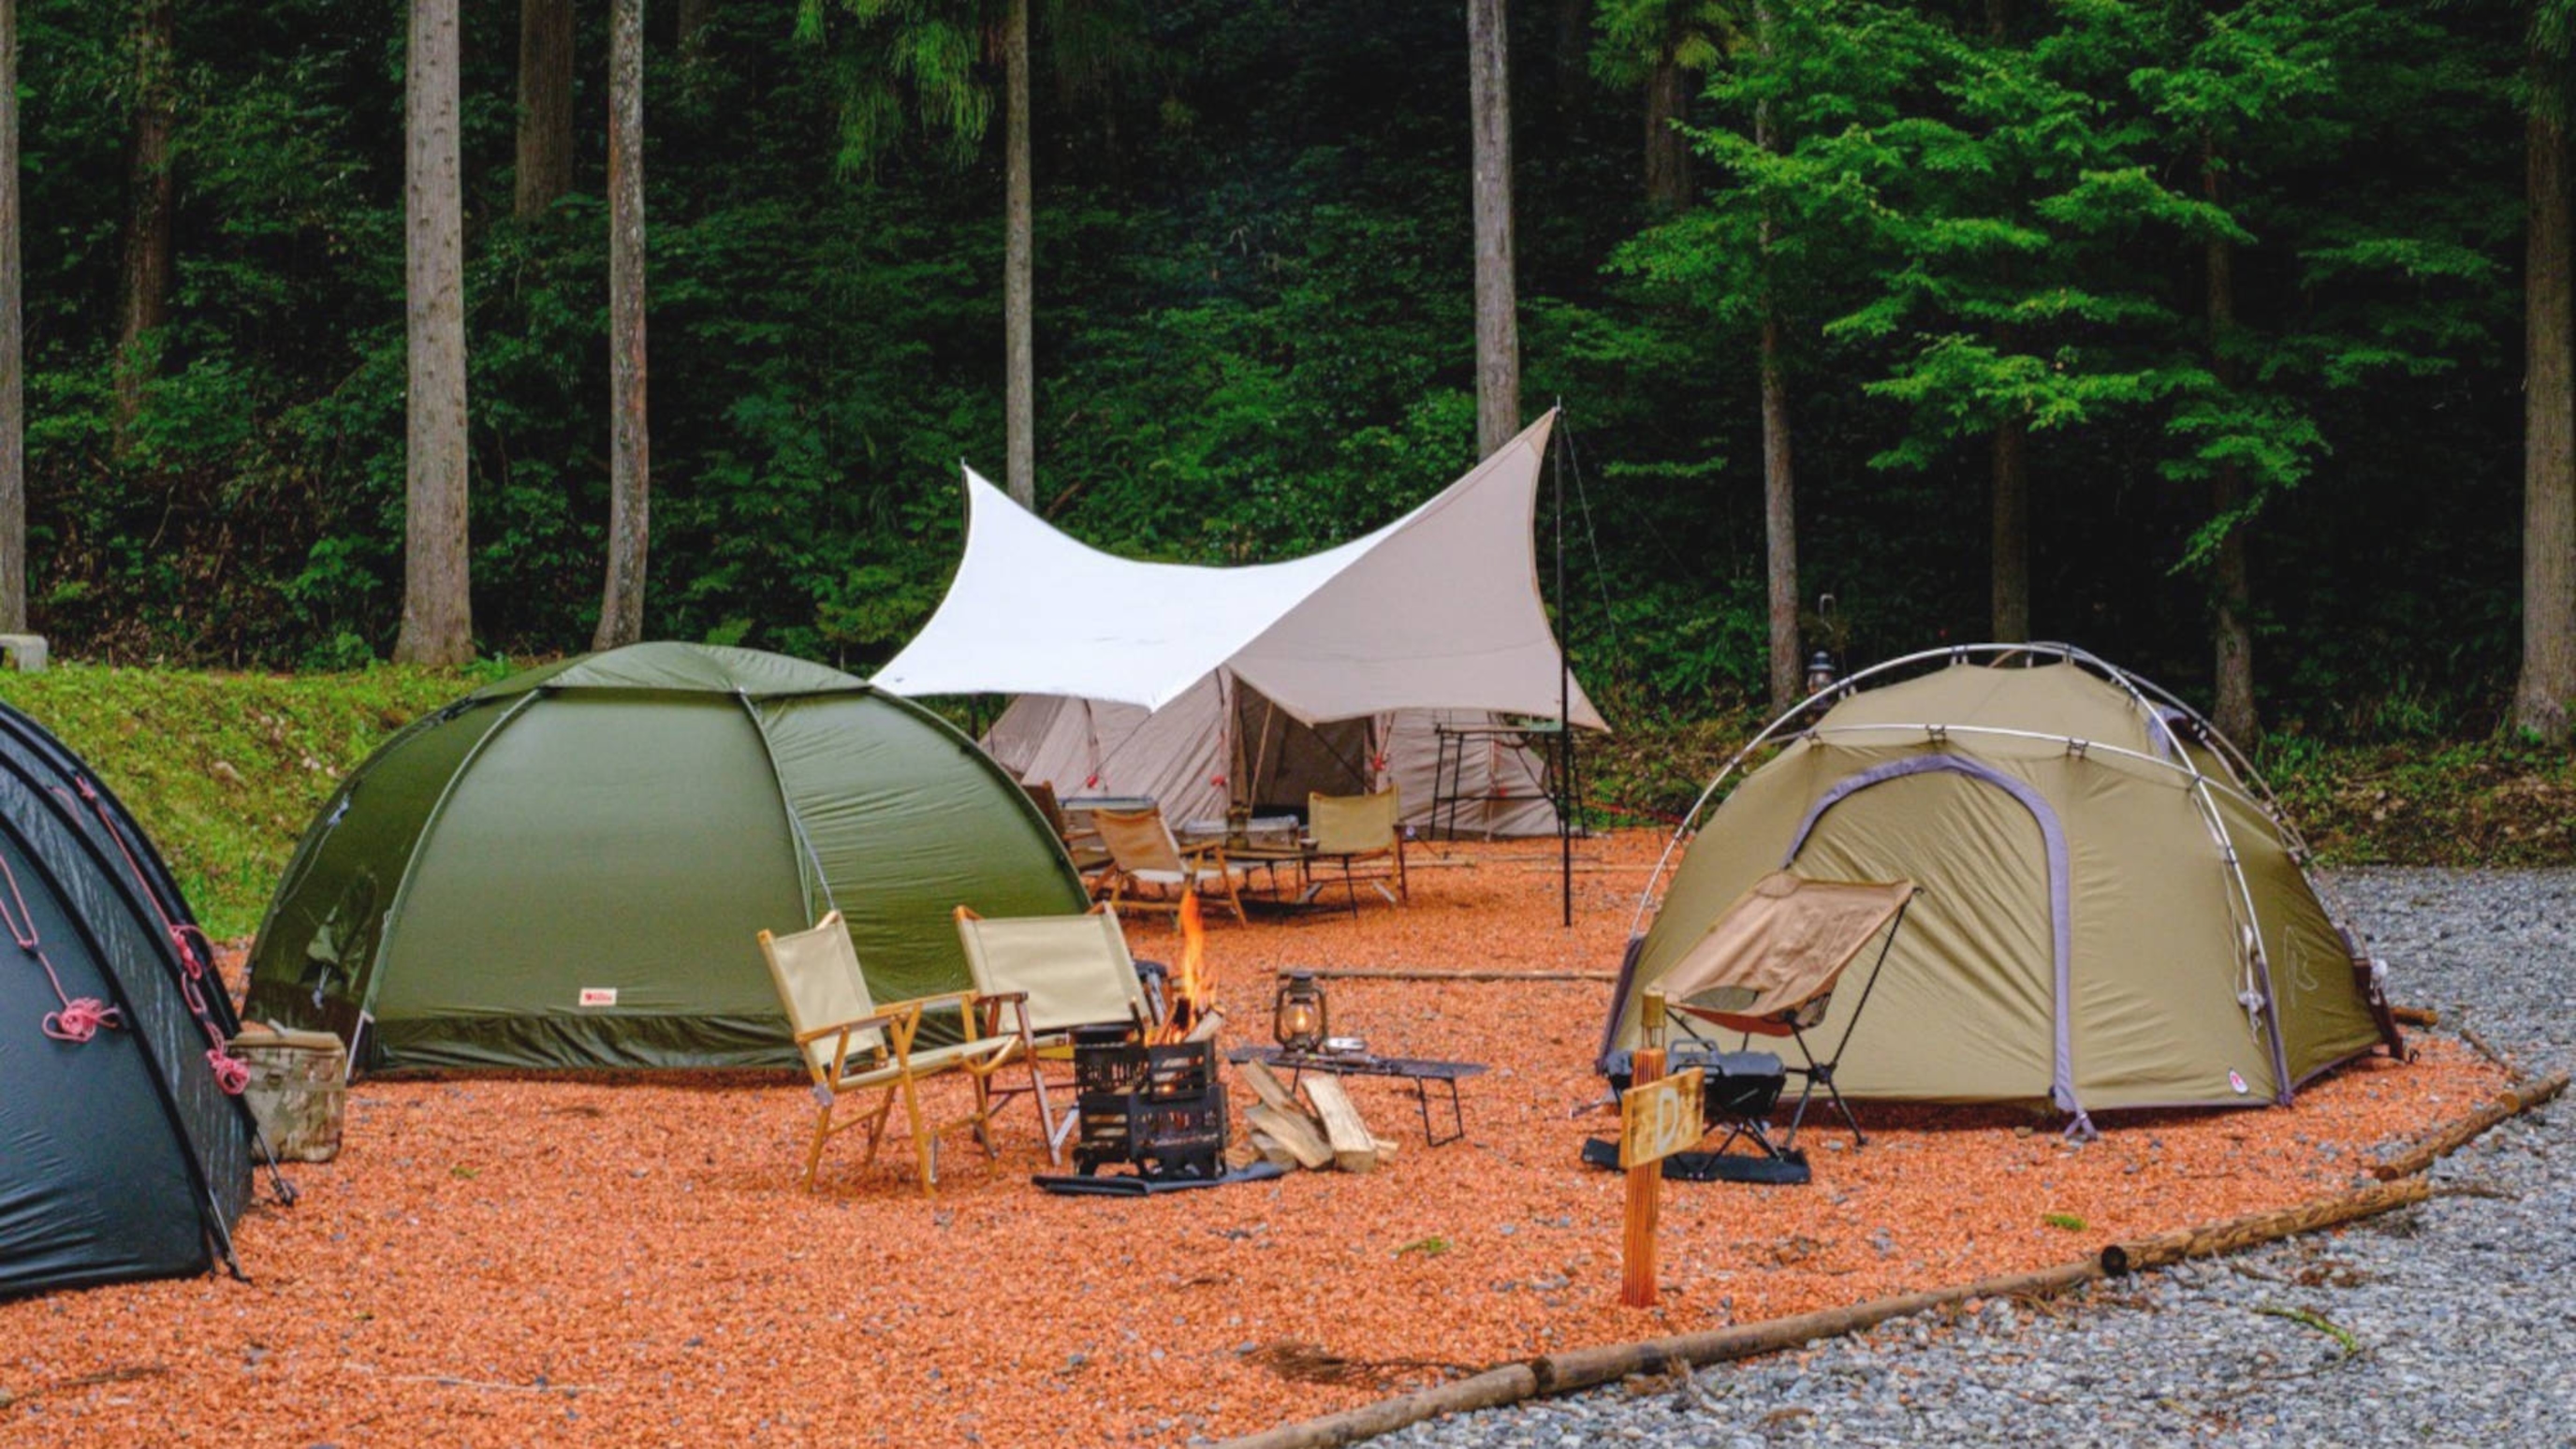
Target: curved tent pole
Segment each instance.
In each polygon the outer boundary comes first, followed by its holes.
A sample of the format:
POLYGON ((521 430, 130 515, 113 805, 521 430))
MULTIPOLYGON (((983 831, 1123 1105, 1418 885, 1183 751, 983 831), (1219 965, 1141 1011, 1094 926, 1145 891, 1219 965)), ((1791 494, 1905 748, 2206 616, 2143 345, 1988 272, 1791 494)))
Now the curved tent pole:
MULTIPOLYGON (((731 696, 740 704, 753 727, 796 847, 810 865, 828 910, 839 910, 831 884, 780 771, 767 728, 757 706, 747 692, 737 688, 731 696)), ((804 902, 807 917, 819 919, 810 893, 804 902)))

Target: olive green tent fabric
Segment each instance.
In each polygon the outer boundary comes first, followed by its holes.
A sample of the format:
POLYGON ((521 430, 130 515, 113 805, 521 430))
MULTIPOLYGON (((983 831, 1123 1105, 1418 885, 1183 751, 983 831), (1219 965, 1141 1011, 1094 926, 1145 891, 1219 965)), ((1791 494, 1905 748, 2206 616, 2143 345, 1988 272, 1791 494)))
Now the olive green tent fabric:
POLYGON ((249 1014, 354 1036, 365 1021, 364 1064, 373 1067, 696 1067, 795 1064, 783 1017, 753 941, 757 930, 797 928, 836 905, 847 915, 877 998, 890 1001, 969 984, 949 914, 960 903, 999 915, 1077 911, 1086 897, 1058 842, 1021 791, 936 716, 833 670, 752 651, 657 643, 564 662, 489 686, 409 728, 353 773, 308 832, 253 947, 249 1014))
MULTIPOLYGON (((1694 837, 1623 977, 1604 1045, 1635 1044, 1640 991, 1657 983, 1745 890, 1774 869, 1840 880, 1913 879, 1926 889, 1909 914, 1836 1073, 1846 1095, 1954 1102, 2047 1101, 2072 1114, 2116 1108, 2286 1101, 2298 1084, 2380 1041, 2364 978, 2293 856, 2289 838, 2212 751, 2182 741, 2130 690, 2086 666, 2015 659, 2006 667, 1962 664, 1846 696, 1739 784, 1694 837)), ((1849 1026, 1859 993, 1839 992, 1817 1034, 1831 1043, 1849 1026)))

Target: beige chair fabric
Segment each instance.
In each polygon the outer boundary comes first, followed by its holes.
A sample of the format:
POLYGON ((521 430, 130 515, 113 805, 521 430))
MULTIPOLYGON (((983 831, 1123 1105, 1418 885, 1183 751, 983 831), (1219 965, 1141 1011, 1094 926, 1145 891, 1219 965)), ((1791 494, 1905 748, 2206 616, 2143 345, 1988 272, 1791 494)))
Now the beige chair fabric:
POLYGON ((1313 843, 1310 854, 1314 861, 1338 860, 1354 914, 1357 910, 1358 884, 1368 882, 1391 901, 1409 900, 1401 827, 1402 811, 1398 790, 1390 788, 1362 796, 1309 795, 1308 823, 1313 843), (1387 870, 1365 875, 1354 872, 1356 862, 1379 859, 1392 862, 1387 870), (1389 895, 1383 881, 1393 879, 1397 891, 1389 895))
MULTIPOLYGON (((1060 1058, 1067 1054, 1068 1033, 1075 1027, 1125 1025, 1148 1031, 1155 1023, 1117 917, 1105 905, 1081 915, 987 919, 962 906, 954 912, 961 941, 978 994, 995 1005, 1000 1023, 1016 1022, 1039 1055, 1060 1058)), ((1047 1136, 1051 1158, 1061 1162, 1061 1146, 1077 1123, 1070 1109, 1059 1118, 1052 1110, 1044 1077, 1033 1071, 1030 1088, 996 1089, 998 1098, 1032 1093, 1047 1136)))
POLYGON ((1785 870, 1763 877, 1703 935, 1659 983, 1674 1009, 1734 1031, 1781 1036, 1821 1021, 1840 974, 1904 908, 1916 890, 1912 882, 1843 882, 1808 880, 1785 870))
POLYGON ((1185 849, 1176 840, 1158 808, 1127 812, 1103 809, 1092 812, 1092 823, 1112 856, 1114 876, 1109 900, 1113 910, 1124 904, 1140 909, 1177 911, 1182 889, 1221 900, 1240 923, 1245 917, 1238 890, 1249 871, 1228 863, 1221 843, 1185 849), (1137 887, 1152 887, 1159 893, 1154 897, 1129 896, 1137 887))
POLYGON ((990 1032, 974 991, 946 994, 875 1006, 840 912, 832 911, 811 929, 782 935, 761 931, 757 939, 813 1084, 818 1113, 803 1178, 811 1189, 824 1148, 832 1136, 854 1127, 868 1127, 867 1163, 873 1163, 896 1100, 902 1101, 925 1195, 935 1192, 938 1133, 968 1125, 989 1155, 993 1150, 989 1125, 995 1109, 990 1078, 1014 1061, 1026 1062, 1034 1082, 1036 1070, 1025 1031, 990 1032), (924 1118, 917 1085, 921 1080, 958 1070, 970 1077, 975 1108, 963 1117, 935 1125, 924 1118), (955 1044, 915 1048, 925 1011, 954 1010, 962 1022, 963 1039, 955 1044), (837 1116, 840 1100, 870 1091, 883 1094, 877 1109, 844 1119, 837 1116))

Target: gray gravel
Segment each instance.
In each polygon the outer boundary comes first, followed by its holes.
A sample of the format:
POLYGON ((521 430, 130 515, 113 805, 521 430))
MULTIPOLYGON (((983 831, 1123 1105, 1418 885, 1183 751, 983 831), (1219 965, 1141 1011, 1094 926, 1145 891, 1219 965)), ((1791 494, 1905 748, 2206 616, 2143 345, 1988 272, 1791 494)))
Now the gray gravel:
MULTIPOLYGON (((1998 1302, 1955 1327, 1905 1320, 1801 1353, 1700 1370, 1688 1387, 1618 1388, 1427 1423, 1375 1442, 1393 1449, 1457 1446, 1927 1444, 2576 1445, 2576 1104, 2564 1101, 2499 1128, 2436 1167, 2436 1184, 2475 1185, 2503 1197, 2447 1196, 2352 1229, 2098 1287, 2032 1318, 1998 1302)), ((2463 1023, 2537 1073, 2576 1065, 2576 871, 2371 870, 2339 873, 2333 881, 2390 967, 2397 1001, 2438 1007, 2446 1030, 2463 1023)))

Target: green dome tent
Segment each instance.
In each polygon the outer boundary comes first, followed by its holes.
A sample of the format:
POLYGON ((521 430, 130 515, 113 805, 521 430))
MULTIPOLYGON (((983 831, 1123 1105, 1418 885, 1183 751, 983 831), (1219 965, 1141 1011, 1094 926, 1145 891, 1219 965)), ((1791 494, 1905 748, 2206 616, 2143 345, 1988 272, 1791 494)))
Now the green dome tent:
POLYGON ((1855 1028, 1859 980, 1836 992, 1816 1041, 1851 1040, 1834 1077, 1845 1095, 1954 1102, 2048 1101, 2084 1125, 2088 1110, 2288 1102, 2299 1084, 2395 1036, 2365 947, 2332 919, 2303 870, 2307 851, 2249 764, 2206 722, 2164 692, 2068 645, 1964 646, 1888 662, 1819 693, 1756 738, 1701 796, 1665 860, 1689 840, 1649 931, 1632 940, 1602 1050, 1637 1044, 1640 994, 1674 970, 1723 913, 1773 870, 1845 881, 1909 879, 1923 886, 1855 1028), (1767 744, 1778 750, 1701 819, 1736 768, 1767 744))
POLYGON ((1086 895, 1058 841, 1023 793, 963 736, 924 710, 829 668, 749 650, 654 642, 571 660, 490 685, 411 725, 351 774, 306 833, 255 941, 246 1015, 339 1033, 364 1067, 713 1067, 796 1063, 754 933, 805 925, 836 905, 844 914, 878 1000, 907 998, 968 985, 950 912, 961 903, 993 916, 1080 911, 1086 895))

